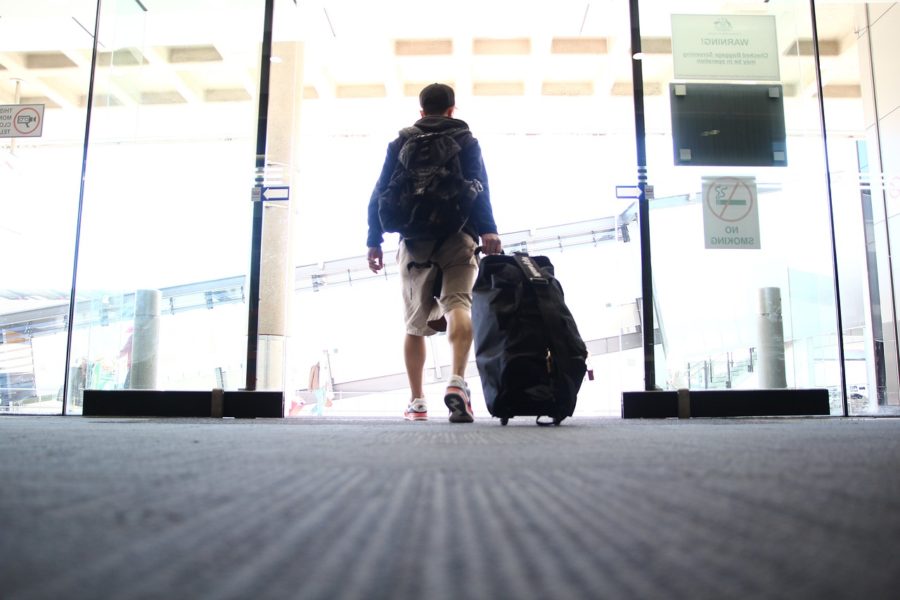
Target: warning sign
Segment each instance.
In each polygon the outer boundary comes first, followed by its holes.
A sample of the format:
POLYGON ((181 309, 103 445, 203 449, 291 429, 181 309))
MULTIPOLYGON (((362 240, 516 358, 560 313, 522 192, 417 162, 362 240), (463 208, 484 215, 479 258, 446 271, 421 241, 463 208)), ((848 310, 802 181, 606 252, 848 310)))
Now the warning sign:
POLYGON ((755 177, 704 177, 702 181, 702 196, 705 245, 706 249, 761 249, 760 243, 757 192, 755 177))
POLYGON ((775 15, 713 15, 673 14, 671 18, 674 73, 676 79, 737 80, 780 81, 778 44, 775 15))
POLYGON ((0 105, 0 138, 25 137, 40 137, 42 133, 45 104, 14 104, 12 105, 0 105))

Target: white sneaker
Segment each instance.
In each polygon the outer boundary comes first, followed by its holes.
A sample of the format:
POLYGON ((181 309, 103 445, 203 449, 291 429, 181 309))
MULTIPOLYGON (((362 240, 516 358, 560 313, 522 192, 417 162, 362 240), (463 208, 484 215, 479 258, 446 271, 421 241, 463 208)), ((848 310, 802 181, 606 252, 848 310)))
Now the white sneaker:
POLYGON ((425 398, 414 398, 409 404, 404 414, 404 418, 407 420, 416 421, 422 421, 427 420, 427 406, 425 398))
POLYGON ((450 380, 445 395, 444 400, 450 412, 449 417, 449 421, 453 423, 472 423, 474 420, 474 415, 471 404, 469 387, 461 377, 453 376, 450 380))

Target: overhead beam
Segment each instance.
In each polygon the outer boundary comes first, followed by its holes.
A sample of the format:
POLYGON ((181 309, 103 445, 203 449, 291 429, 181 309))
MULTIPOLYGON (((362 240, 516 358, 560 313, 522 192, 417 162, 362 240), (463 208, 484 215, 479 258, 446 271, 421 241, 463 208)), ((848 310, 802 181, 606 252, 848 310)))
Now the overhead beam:
POLYGON ((69 91, 65 91, 53 86, 51 82, 37 76, 35 72, 30 71, 18 55, 10 53, 0 53, 0 63, 6 68, 5 77, 12 79, 20 79, 24 82, 28 89, 24 95, 31 96, 44 96, 63 109, 74 109, 79 108, 79 97, 69 91))
POLYGON ((473 66, 473 37, 469 34, 461 34, 453 38, 453 64, 455 65, 454 76, 455 83, 453 86, 456 93, 456 97, 457 103, 466 102, 473 96, 473 75, 472 70, 473 66))
POLYGON ((249 57, 245 47, 226 40, 215 41, 213 45, 222 58, 224 62, 231 70, 231 74, 236 80, 239 86, 243 88, 251 98, 256 97, 258 92, 257 87, 257 83, 253 76, 258 72, 258 65, 254 62, 258 58, 254 56, 249 57))
POLYGON ((531 54, 529 61, 528 74, 525 81, 525 94, 531 97, 537 97, 542 95, 545 76, 550 70, 548 67, 553 40, 551 36, 547 35, 536 35, 531 38, 531 54))
MULTIPOLYGON (((182 98, 189 104, 198 104, 204 101, 204 91, 191 84, 186 77, 170 60, 175 49, 161 47, 150 47, 143 50, 143 55, 151 68, 164 75, 165 79, 182 98)), ((221 57, 216 50, 215 54, 221 61, 221 57)))
MULTIPOLYGON (((128 106, 138 106, 139 100, 136 94, 128 90, 115 81, 110 77, 106 77, 98 80, 98 85, 99 91, 95 89, 95 97, 108 97, 113 99, 112 104, 128 106)), ((67 57, 73 61, 80 69, 90 69, 91 57, 73 50, 63 50, 67 57)), ((98 72, 102 66, 98 64, 98 72)), ((84 105, 80 101, 79 105, 84 105)))

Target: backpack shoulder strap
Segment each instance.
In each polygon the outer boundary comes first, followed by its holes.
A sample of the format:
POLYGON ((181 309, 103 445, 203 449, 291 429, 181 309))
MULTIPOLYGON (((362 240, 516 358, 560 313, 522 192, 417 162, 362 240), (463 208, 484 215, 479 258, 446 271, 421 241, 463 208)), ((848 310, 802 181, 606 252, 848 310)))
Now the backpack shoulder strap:
MULTIPOLYGON (((464 134, 469 134, 469 139, 471 139, 471 133, 467 125, 447 130, 444 133, 451 137, 456 141, 462 146, 463 144, 459 142, 459 138, 464 136, 464 134)), ((468 146, 468 140, 464 143, 468 146)))
POLYGON ((421 129, 415 126, 410 126, 405 128, 404 128, 399 131, 399 136, 404 142, 410 138, 424 133, 421 129))
POLYGON ((411 126, 400 130, 398 133, 398 138, 400 142, 398 149, 398 156, 397 163, 398 167, 408 168, 407 158, 404 158, 407 144, 411 139, 424 135, 424 132, 419 128, 415 126, 411 126))

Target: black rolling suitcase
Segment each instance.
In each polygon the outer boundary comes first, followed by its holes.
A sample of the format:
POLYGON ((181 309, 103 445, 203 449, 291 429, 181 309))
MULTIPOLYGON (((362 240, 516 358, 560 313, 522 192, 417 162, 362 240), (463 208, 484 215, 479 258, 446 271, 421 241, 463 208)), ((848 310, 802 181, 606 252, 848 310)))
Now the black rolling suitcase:
POLYGON ((474 288, 472 312, 476 361, 488 410, 505 425, 514 416, 535 416, 539 425, 558 424, 573 414, 578 393, 585 375, 587 351, 570 311, 565 305, 562 287, 555 278, 553 266, 547 257, 516 253, 512 255, 490 255, 482 258, 474 288))

